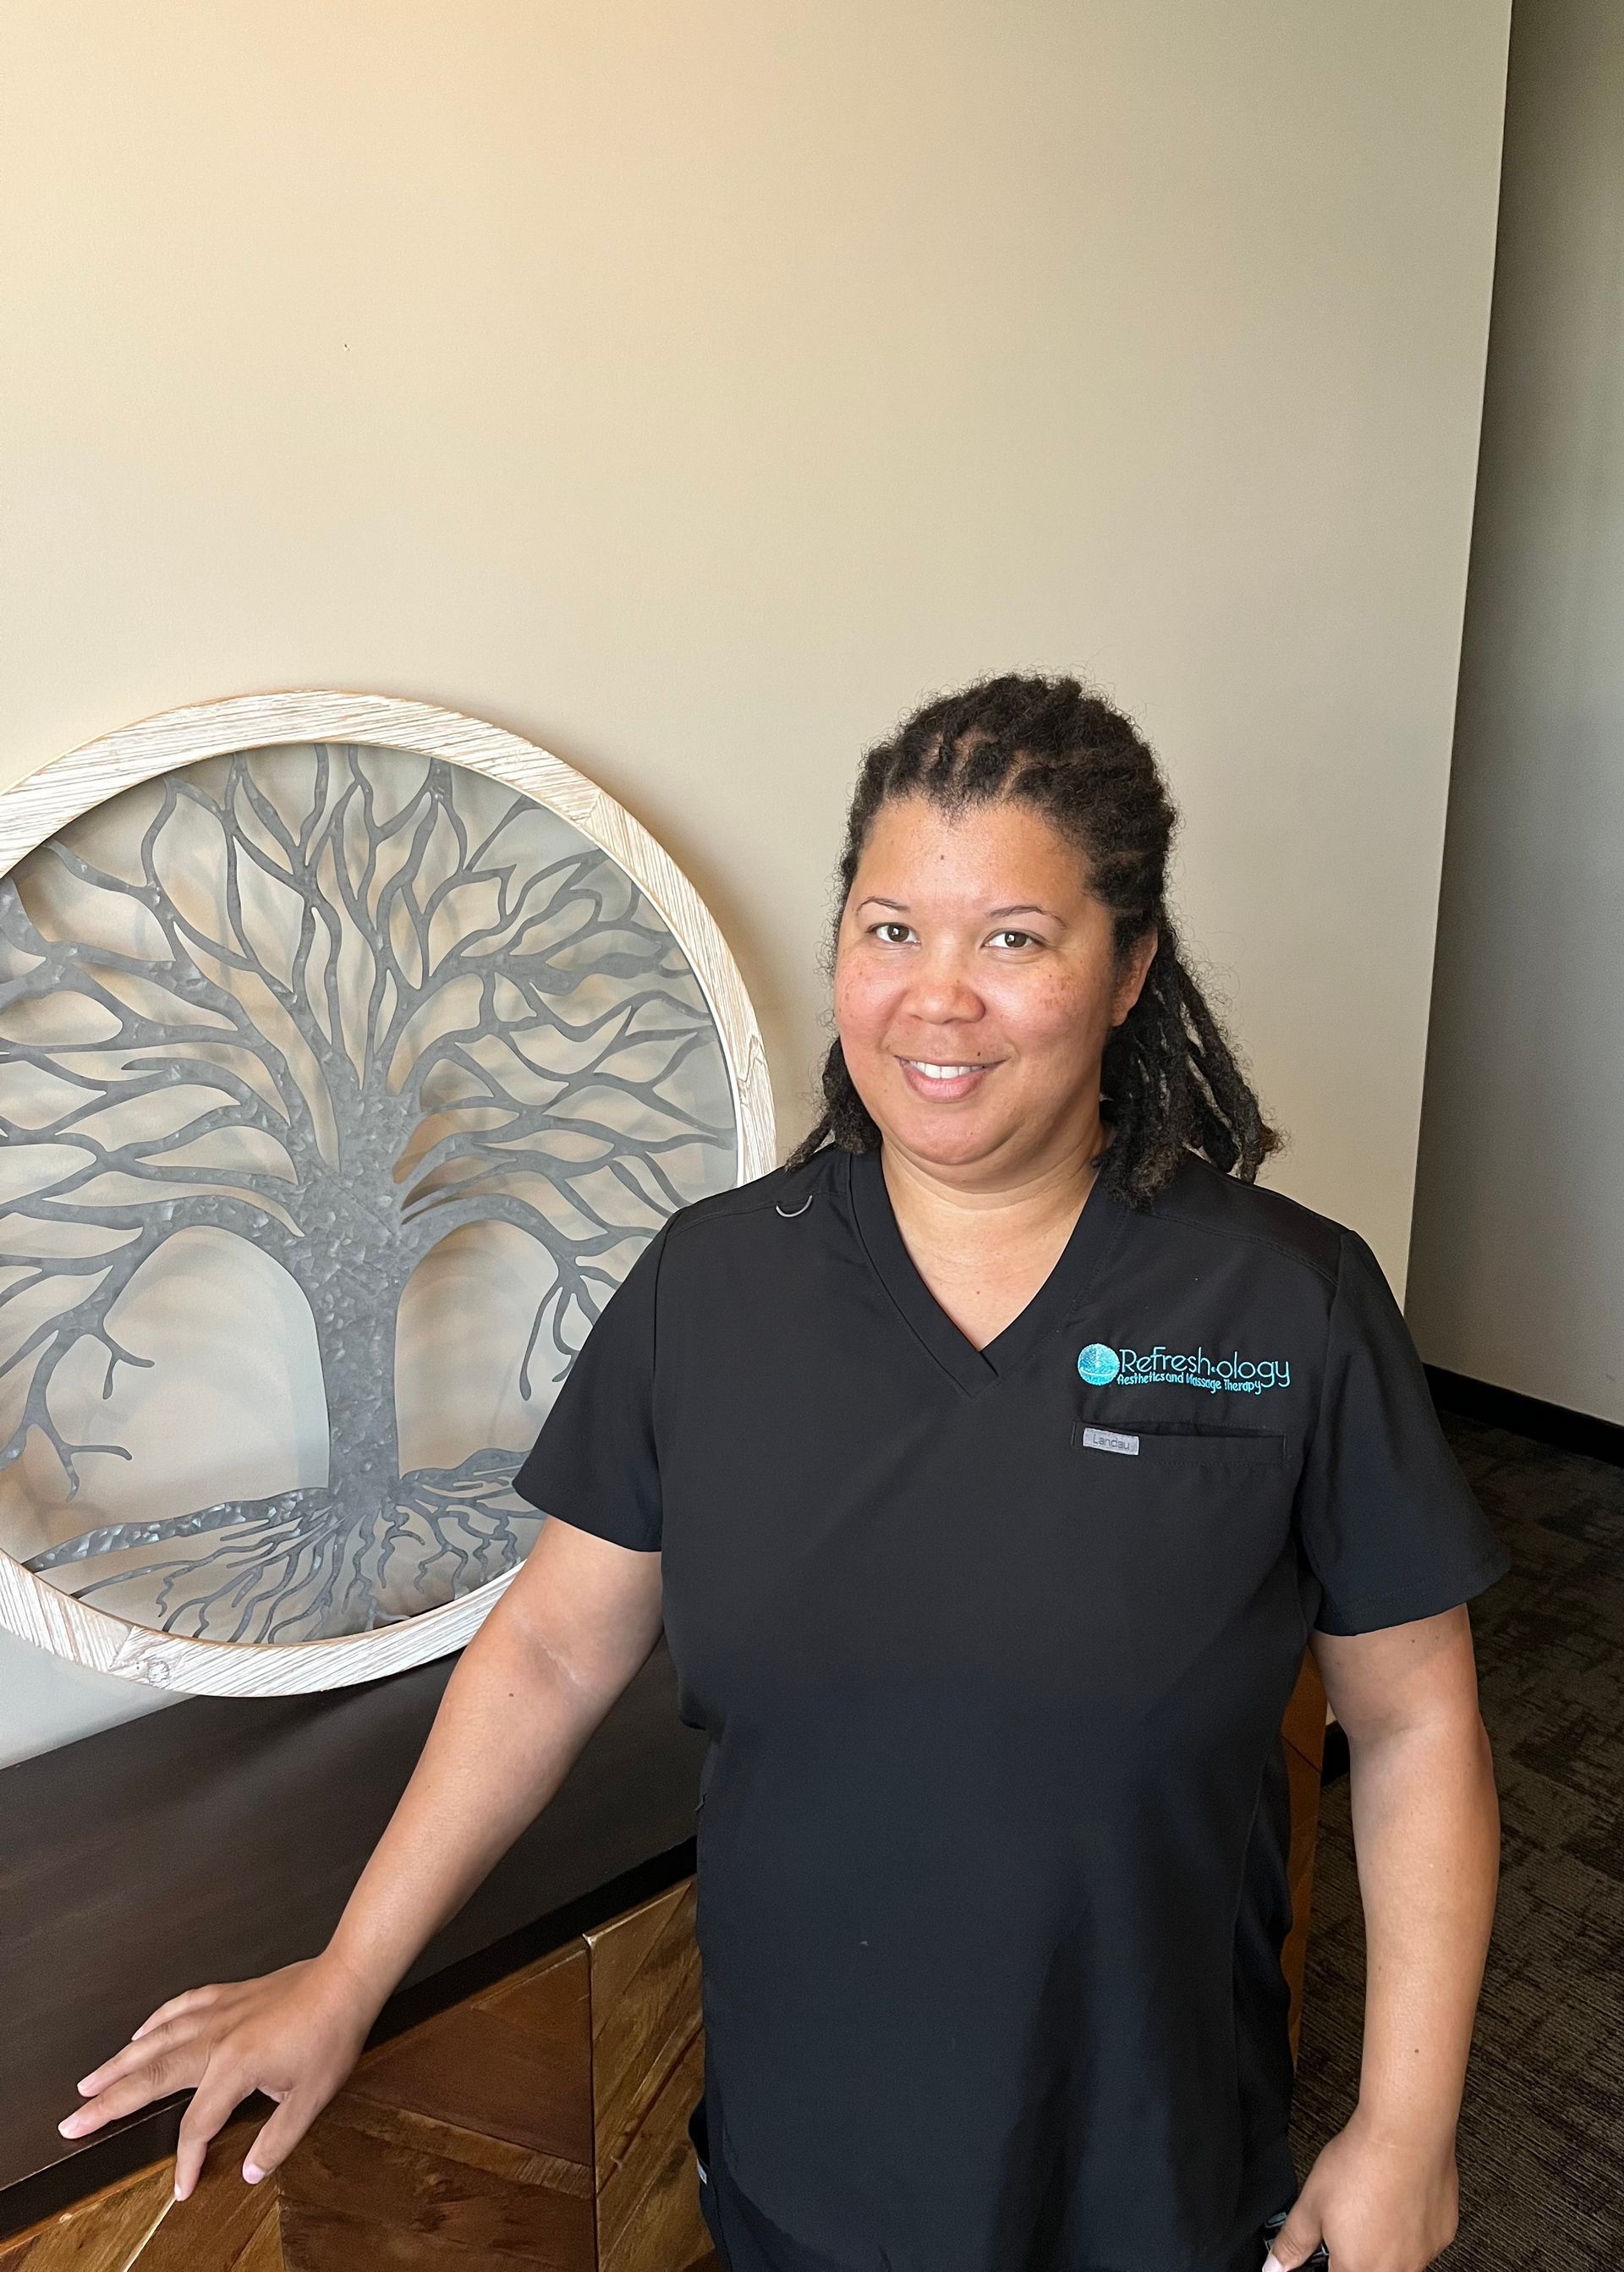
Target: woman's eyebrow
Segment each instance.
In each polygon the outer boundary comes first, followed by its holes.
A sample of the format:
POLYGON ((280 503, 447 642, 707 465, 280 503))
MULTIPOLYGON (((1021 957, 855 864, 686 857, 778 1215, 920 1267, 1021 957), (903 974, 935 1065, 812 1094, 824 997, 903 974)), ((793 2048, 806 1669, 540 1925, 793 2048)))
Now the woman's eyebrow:
MULTIPOLYGON (((990 908, 984 911, 984 919, 1002 919, 1023 914, 1034 914, 1058 920, 1055 911, 1036 903, 1019 903, 990 908)), ((888 908, 899 913, 908 913, 908 903, 877 894, 868 894, 857 905, 858 909, 872 904, 888 908)))

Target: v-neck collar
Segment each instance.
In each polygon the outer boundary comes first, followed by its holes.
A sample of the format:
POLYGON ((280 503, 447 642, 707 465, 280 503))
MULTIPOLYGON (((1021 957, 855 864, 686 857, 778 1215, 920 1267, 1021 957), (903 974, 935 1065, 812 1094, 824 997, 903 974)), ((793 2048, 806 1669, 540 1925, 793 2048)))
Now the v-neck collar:
POLYGON ((879 1149, 860 1153, 842 1152, 848 1202, 871 1265, 908 1325, 950 1377, 968 1393, 976 1394, 1004 1378, 1065 1320, 1083 1297, 1125 1224, 1126 1214, 1097 1174, 1053 1269, 1024 1309, 979 1351, 944 1311, 920 1275, 895 1218, 879 1149))

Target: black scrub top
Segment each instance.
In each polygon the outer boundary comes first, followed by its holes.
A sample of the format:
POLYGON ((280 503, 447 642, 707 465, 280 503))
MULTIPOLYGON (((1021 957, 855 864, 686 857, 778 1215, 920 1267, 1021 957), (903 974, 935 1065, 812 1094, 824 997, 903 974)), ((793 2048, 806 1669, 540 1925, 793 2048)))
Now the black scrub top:
POLYGON ((1415 1349, 1375 1257, 1355 1231, 1188 1155, 1148 1210, 1133 1210, 1096 1180, 1057 1267, 1026 1310, 978 1352, 936 1303, 908 1255, 878 1155, 833 1148, 678 1211, 656 1233, 595 1324, 516 1479, 524 1498, 574 1527, 662 1558, 664 1623, 686 1722, 710 1731, 698 1822, 697 1907, 711 2152, 730 2183, 799 2247, 857 2272, 1209 2272, 1297 2191, 1286 2136, 1291 2074, 1281 1948, 1290 1924, 1288 1790, 1279 1729, 1311 1629, 1346 1635, 1431 1616, 1474 1596, 1509 1566, 1441 1434, 1415 1349))

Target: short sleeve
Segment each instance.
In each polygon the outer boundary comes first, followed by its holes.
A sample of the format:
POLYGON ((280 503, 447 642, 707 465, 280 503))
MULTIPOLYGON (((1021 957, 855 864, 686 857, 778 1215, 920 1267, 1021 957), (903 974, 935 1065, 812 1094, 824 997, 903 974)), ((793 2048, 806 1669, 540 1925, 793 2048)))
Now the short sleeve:
POLYGON ((1435 1615, 1469 1600, 1508 1573, 1511 1561, 1467 1485, 1435 1412, 1419 1355, 1375 1255, 1358 1234, 1343 1228, 1336 1286, 1330 1313, 1320 1405, 1298 1496, 1298 1534, 1305 1556, 1324 1594, 1314 1629, 1329 1634, 1350 1635, 1435 1615))
POLYGON ((514 1490, 533 1505, 572 1525, 626 1548, 658 1551, 662 1539, 662 1502, 654 1425, 654 1378, 657 1285, 667 1228, 663 1224, 610 1297, 593 1325, 514 1479, 514 1490))

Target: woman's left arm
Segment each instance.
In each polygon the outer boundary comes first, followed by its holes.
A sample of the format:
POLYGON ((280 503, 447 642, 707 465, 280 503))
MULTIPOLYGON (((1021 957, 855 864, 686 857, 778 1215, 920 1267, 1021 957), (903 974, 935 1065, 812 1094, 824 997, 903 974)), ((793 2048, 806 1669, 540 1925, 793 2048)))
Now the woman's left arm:
POLYGON ((1422 2272, 1456 2235, 1458 2205, 1454 2141, 1497 1887, 1500 1827, 1491 1752, 1479 1712, 1469 1615, 1464 1605, 1424 1619, 1349 1637, 1314 1633, 1312 1644, 1331 1705, 1349 1739, 1352 1820, 1368 1957, 1360 2088, 1355 2114, 1315 2160, 1286 2224, 1274 2240, 1270 2267, 1296 2268, 1324 2240, 1333 2272, 1422 2272))

